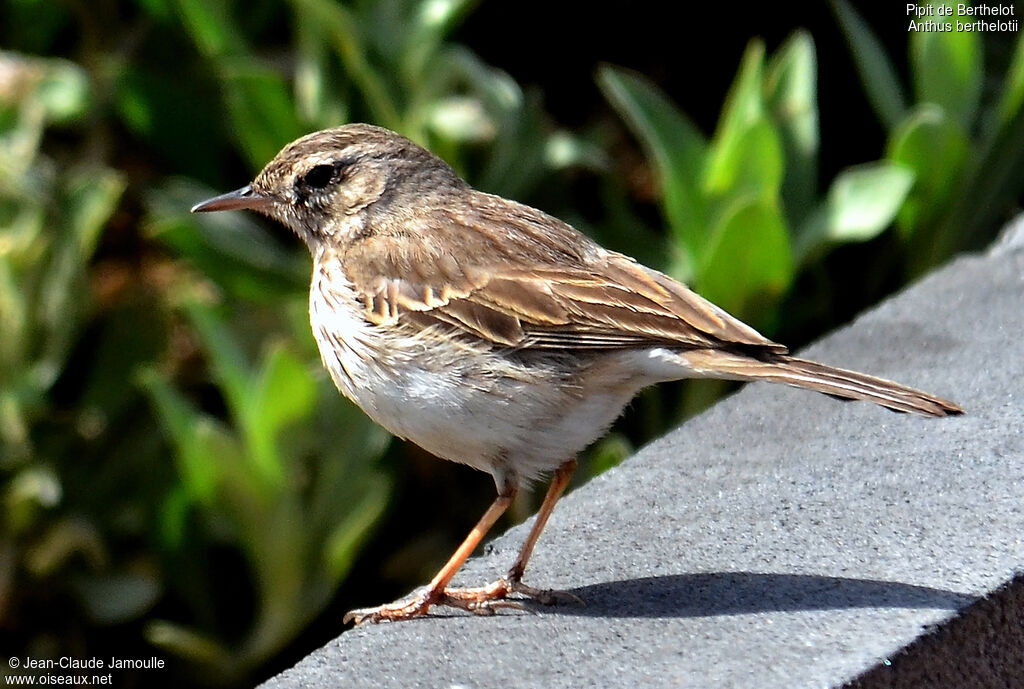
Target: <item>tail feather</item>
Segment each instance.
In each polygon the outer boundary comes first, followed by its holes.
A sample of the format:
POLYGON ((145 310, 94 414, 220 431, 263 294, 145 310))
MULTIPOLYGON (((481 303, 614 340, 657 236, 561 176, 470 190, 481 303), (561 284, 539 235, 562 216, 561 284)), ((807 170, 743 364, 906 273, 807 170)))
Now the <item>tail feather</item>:
POLYGON ((786 355, 773 355, 769 360, 761 360, 746 356, 709 350, 687 352, 685 357, 689 365, 707 376, 749 381, 759 380, 781 383, 796 387, 812 390, 842 399, 870 401, 892 410, 931 416, 957 415, 963 413, 962 407, 948 400, 890 381, 865 374, 786 355))

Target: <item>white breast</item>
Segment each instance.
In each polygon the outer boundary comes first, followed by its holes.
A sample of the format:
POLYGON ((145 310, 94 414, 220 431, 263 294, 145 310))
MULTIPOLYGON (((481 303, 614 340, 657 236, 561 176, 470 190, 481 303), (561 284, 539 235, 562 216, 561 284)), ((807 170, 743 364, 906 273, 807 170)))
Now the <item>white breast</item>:
POLYGON ((377 326, 366 320, 353 288, 337 262, 316 262, 311 288, 310 320, 324 364, 338 388, 378 423, 397 436, 407 438, 437 456, 481 469, 494 475, 497 482, 530 480, 550 471, 586 447, 602 433, 639 389, 651 381, 640 381, 627 357, 611 356, 584 363, 553 355, 548 359, 524 361, 483 344, 438 342, 436 331, 411 332, 392 326, 377 326))

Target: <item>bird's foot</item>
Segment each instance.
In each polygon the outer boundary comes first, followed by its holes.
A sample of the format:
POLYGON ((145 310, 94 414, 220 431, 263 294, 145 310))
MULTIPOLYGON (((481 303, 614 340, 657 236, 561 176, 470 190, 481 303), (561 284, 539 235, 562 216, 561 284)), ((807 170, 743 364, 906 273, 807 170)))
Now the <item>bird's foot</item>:
POLYGON ((468 588, 449 588, 445 590, 441 604, 459 608, 481 615, 493 615, 498 609, 505 608, 523 610, 529 610, 521 599, 511 599, 510 596, 514 594, 531 599, 543 605, 552 605, 560 603, 570 603, 586 605, 581 598, 569 592, 533 588, 516 579, 507 576, 485 586, 468 588))
POLYGON ((527 585, 517 580, 503 577, 492 583, 481 587, 447 588, 442 591, 432 591, 428 588, 407 601, 401 601, 376 607, 352 610, 343 617, 345 623, 353 622, 357 625, 367 622, 372 623, 407 620, 422 616, 435 604, 462 609, 479 615, 492 615, 502 608, 529 611, 522 599, 508 598, 514 594, 528 598, 544 605, 563 603, 585 604, 581 598, 569 592, 539 589, 527 585))
POLYGON ((411 599, 369 608, 364 608, 352 610, 346 613, 343 619, 344 623, 353 622, 357 626, 365 622, 373 623, 408 620, 425 615, 433 604, 443 604, 444 592, 432 591, 428 588, 417 594, 411 599))

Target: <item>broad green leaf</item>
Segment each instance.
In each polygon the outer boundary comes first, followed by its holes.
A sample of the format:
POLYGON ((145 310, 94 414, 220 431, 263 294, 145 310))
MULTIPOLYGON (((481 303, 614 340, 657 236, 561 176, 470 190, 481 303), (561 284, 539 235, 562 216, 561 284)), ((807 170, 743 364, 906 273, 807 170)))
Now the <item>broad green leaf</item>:
POLYGON ((38 281, 38 291, 30 304, 35 310, 33 316, 40 341, 33 367, 40 380, 54 380, 64 368, 66 358, 78 333, 77 327, 91 308, 91 295, 86 278, 86 268, 95 250, 101 232, 117 203, 125 185, 120 176, 110 171, 92 170, 75 173, 65 180, 67 189, 59 200, 61 223, 60 231, 51 247, 52 253, 38 281))
POLYGON ((706 164, 707 144, 703 135, 685 114, 676 108, 661 91, 643 77, 625 70, 605 65, 599 68, 597 79, 602 91, 626 122, 643 147, 649 159, 654 161, 663 193, 663 206, 673 231, 692 256, 697 256, 697 248, 706 244, 706 212, 699 188, 700 175, 706 164))
MULTIPOLYGON (((515 101, 506 107, 496 107, 493 100, 489 100, 489 110, 496 119, 495 135, 489 145, 488 161, 476 175, 477 183, 481 189, 510 198, 518 198, 545 173, 542 144, 547 134, 540 110, 536 106, 537 92, 525 94, 517 90, 515 101)), ((457 157, 460 153, 454 141, 435 136, 435 141, 442 143, 442 150, 450 157, 457 157)))
MULTIPOLYGON (((742 166, 747 162, 755 161, 767 151, 761 150, 752 153, 744 149, 753 142, 756 146, 760 141, 749 141, 748 134, 752 128, 766 122, 763 93, 765 48, 763 41, 755 40, 750 42, 742 58, 739 71, 730 88, 710 148, 702 185, 703 190, 711 194, 724 195, 734 190, 738 175, 746 173, 742 166)), ((776 161, 781 157, 781 145, 776 142, 778 150, 775 154, 776 161)), ((781 165, 778 176, 781 182, 781 165)))
POLYGON ((317 394, 316 385, 310 373, 308 366, 278 342, 271 349, 250 400, 251 418, 268 431, 268 435, 276 435, 281 428, 308 415, 312 410, 317 394))
POLYGON ((754 195, 767 202, 776 199, 781 189, 785 165, 783 145, 778 130, 767 118, 761 117, 746 125, 742 131, 731 132, 721 141, 721 145, 713 145, 709 160, 709 171, 713 171, 705 187, 706 193, 727 200, 754 195))
POLYGON ((764 110, 763 90, 765 62, 765 46, 763 40, 755 39, 749 43, 741 59, 739 69, 726 97, 714 139, 725 139, 762 117, 764 110))
POLYGON ((186 539, 188 519, 194 502, 190 488, 180 483, 171 487, 164 497, 160 505, 158 519, 158 536, 161 547, 168 551, 173 551, 182 547, 186 539))
POLYGON ((310 415, 316 401, 317 389, 307 366, 279 343, 271 349, 253 389, 247 400, 243 431, 250 442, 251 458, 263 477, 273 483, 280 481, 285 474, 276 446, 278 435, 284 427, 310 415))
POLYGON ((703 296, 744 320, 764 321, 763 306, 774 304, 787 289, 793 277, 794 269, 787 227, 778 209, 771 203, 755 197, 736 200, 713 229, 713 240, 700 267, 697 286, 703 296))
MULTIPOLYGON (((912 31, 909 39, 911 64, 918 101, 922 103, 933 103, 940 106, 966 131, 970 130, 979 106, 984 76, 981 40, 976 32, 956 31, 950 26, 948 31, 912 31)), ((928 19, 939 23, 952 24, 957 18, 949 16, 935 16, 928 19)))
POLYGON ((956 120, 938 107, 925 105, 916 109, 893 133, 888 145, 887 158, 913 171, 915 183, 899 214, 899 226, 903 236, 909 236, 936 221, 957 201, 955 195, 970 153, 970 142, 966 133, 956 120))
POLYGON ((914 173, 900 166, 886 163, 877 163, 844 170, 834 181, 828 193, 829 217, 829 237, 836 241, 863 241, 873 238, 892 222, 914 181, 914 173))
POLYGON ((635 447, 624 434, 615 432, 605 436, 590 449, 586 464, 588 470, 594 475, 598 475, 618 465, 637 451, 635 447))
POLYGON ((798 263, 802 263, 822 248, 832 243, 861 242, 874 238, 889 226, 904 203, 914 181, 914 173, 904 166, 888 162, 878 162, 844 170, 833 182, 825 202, 801 227, 795 242, 794 251, 798 263))
POLYGON ((891 130, 903 119, 906 108, 906 98, 896 70, 888 59, 885 47, 847 0, 833 0, 831 4, 847 42, 867 97, 878 118, 886 129, 891 130))
POLYGON ((817 75, 814 41, 806 31, 798 31, 790 37, 773 57, 768 67, 765 86, 767 102, 782 138, 785 166, 783 197, 788 218, 794 223, 799 223, 810 210, 817 193, 819 134, 818 112, 816 99, 817 75))

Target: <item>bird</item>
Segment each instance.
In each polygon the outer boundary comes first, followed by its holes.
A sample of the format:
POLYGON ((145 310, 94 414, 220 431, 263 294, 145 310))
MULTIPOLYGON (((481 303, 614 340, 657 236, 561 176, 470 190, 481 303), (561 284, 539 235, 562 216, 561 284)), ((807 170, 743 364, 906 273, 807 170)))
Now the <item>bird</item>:
POLYGON ((621 253, 607 250, 569 225, 535 208, 472 188, 445 161, 402 135, 373 125, 355 123, 312 133, 287 144, 247 186, 196 204, 191 212, 251 210, 280 222, 306 243, 313 261, 308 315, 323 363, 337 388, 382 427, 439 457, 483 470, 493 476, 498 496, 434 579, 405 600, 346 613, 345 623, 397 621, 423 616, 435 606, 448 606, 486 615, 531 599, 548 605, 578 598, 570 594, 531 587, 522 580, 535 545, 576 468, 578 454, 602 435, 640 389, 688 377, 781 383, 848 400, 866 400, 895 411, 941 418, 964 411, 952 401, 879 378, 800 358, 677 281, 621 253), (545 499, 511 568, 494 582, 476 587, 451 587, 453 576, 524 487, 551 475, 545 499))

